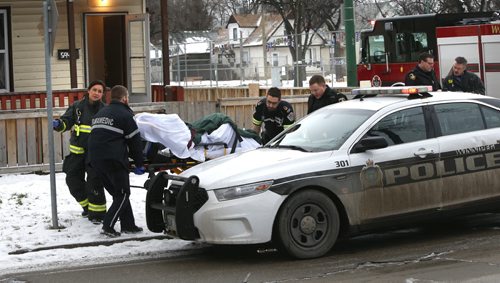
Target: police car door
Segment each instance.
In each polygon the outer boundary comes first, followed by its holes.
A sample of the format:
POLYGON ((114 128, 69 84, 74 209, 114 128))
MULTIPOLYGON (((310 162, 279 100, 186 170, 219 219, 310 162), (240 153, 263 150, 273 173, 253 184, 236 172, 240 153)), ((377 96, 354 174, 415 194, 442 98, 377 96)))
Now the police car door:
POLYGON ((499 146, 500 130, 500 111, 485 104, 476 103, 471 101, 435 104, 433 108, 438 121, 440 137, 438 139, 441 150, 441 162, 437 170, 443 177, 443 208, 459 205, 464 203, 477 201, 476 204, 482 206, 486 204, 482 200, 496 196, 500 196, 500 150, 499 146))
POLYGON ((388 143, 387 147, 355 153, 356 144, 351 151, 350 157, 352 165, 360 165, 359 179, 353 178, 356 187, 361 188, 361 192, 359 210, 360 224, 366 224, 387 220, 386 217, 395 216, 415 216, 420 217, 416 212, 434 212, 440 207, 441 197, 441 180, 435 173, 435 165, 439 158, 439 148, 437 139, 432 138, 431 126, 426 123, 430 116, 422 105, 394 111, 378 119, 362 137, 383 137, 388 143))

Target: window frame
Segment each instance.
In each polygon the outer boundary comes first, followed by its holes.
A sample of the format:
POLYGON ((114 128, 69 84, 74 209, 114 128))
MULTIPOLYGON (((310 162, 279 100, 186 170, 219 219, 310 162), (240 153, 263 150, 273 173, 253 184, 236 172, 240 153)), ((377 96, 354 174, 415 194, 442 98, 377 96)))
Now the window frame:
POLYGON ((389 117, 396 114, 404 111, 408 111, 420 108, 423 120, 425 130, 425 134, 424 138, 410 141, 404 141, 400 143, 393 142, 392 144, 390 140, 387 140, 388 144, 388 147, 401 145, 402 144, 406 144, 430 139, 434 136, 432 128, 432 123, 430 123, 430 116, 428 111, 425 105, 416 105, 402 109, 397 109, 386 114, 380 117, 377 121, 372 124, 363 136, 364 137, 368 136, 371 131, 384 120, 389 117))
POLYGON ((436 103, 428 106, 432 109, 433 115, 433 119, 435 119, 436 137, 455 135, 460 134, 464 134, 491 129, 498 128, 494 127, 489 128, 486 122, 485 115, 483 108, 487 108, 489 109, 498 111, 500 115, 500 110, 495 107, 495 105, 487 103, 483 103, 482 104, 480 100, 476 101, 458 101, 452 102, 436 103), (439 120, 438 114, 436 110, 435 106, 440 105, 448 105, 451 104, 469 104, 477 106, 478 109, 481 116, 481 119, 483 123, 483 129, 479 129, 470 131, 467 131, 450 134, 443 134, 439 120))
POLYGON ((3 23, 4 25, 4 49, 0 49, 0 54, 3 54, 4 58, 5 68, 4 67, 5 73, 5 88, 0 88, 0 93, 9 92, 13 90, 13 67, 11 63, 12 61, 12 47, 11 32, 10 28, 11 24, 10 9, 9 7, 0 7, 0 14, 4 15, 3 23))
POLYGON ((271 55, 271 65, 274 67, 278 67, 279 65, 279 53, 277 52, 273 52, 271 55))
POLYGON ((238 39, 238 28, 234 27, 232 30, 233 41, 237 41, 238 39))

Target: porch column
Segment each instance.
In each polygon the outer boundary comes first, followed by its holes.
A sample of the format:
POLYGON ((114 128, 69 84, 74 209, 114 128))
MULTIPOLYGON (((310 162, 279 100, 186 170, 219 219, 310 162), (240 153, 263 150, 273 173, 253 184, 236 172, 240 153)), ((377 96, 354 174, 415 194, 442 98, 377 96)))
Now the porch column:
POLYGON ((69 58, 70 70, 70 74, 71 88, 78 88, 77 81, 77 75, 76 62, 77 52, 75 44, 75 32, 74 13, 73 0, 67 0, 67 19, 68 31, 69 51, 70 55, 69 58))
POLYGON ((161 20, 162 42, 162 55, 163 77, 163 85, 170 85, 170 81, 169 50, 169 42, 168 19, 168 15, 167 0, 161 0, 161 20))

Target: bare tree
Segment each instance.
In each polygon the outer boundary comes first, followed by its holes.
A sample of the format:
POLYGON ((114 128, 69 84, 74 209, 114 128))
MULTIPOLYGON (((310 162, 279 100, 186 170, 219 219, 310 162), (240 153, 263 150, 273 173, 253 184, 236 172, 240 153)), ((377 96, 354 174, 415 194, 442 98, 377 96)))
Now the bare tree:
MULTIPOLYGON (((374 6, 378 8, 378 15, 385 17, 395 15, 411 15, 431 13, 461 13, 487 11, 492 11, 500 9, 500 0, 416 0, 412 1, 402 0, 385 1, 381 0, 356 0, 357 6, 359 7, 374 6), (386 6, 389 1, 390 6, 386 6)), ((362 15, 367 11, 363 9, 357 9, 362 15)))
MULTIPOLYGON (((169 32, 173 33, 183 31, 208 30, 212 28, 214 20, 214 18, 210 13, 207 4, 202 0, 168 0, 167 4, 168 6, 168 20, 169 32)), ((150 14, 150 33, 152 42, 157 43, 161 41, 161 17, 160 0, 147 0, 146 4, 148 13, 150 14)))
POLYGON ((310 47, 315 33, 319 29, 329 21, 332 21, 333 16, 337 13, 340 7, 340 1, 334 0, 260 0, 260 3, 268 6, 263 8, 270 8, 281 15, 286 34, 289 44, 288 46, 293 60, 296 64, 294 82, 294 86, 302 86, 302 82, 305 78, 305 66, 298 67, 297 63, 304 60, 307 51, 310 47))
POLYGON ((206 5, 208 13, 215 19, 216 26, 224 26, 231 15, 236 14, 250 14, 257 13, 259 8, 258 0, 238 0, 234 1, 230 0, 205 0, 206 5))

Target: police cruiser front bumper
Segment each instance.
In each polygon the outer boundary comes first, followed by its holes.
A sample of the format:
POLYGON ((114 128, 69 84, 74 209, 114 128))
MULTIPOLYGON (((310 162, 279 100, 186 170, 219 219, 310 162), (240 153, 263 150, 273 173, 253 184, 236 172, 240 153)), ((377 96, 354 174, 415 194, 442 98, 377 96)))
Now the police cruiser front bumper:
POLYGON ((162 172, 151 179, 147 187, 148 191, 146 202, 146 216, 148 227, 153 232, 165 232, 171 236, 187 240, 198 240, 209 243, 218 244, 249 244, 270 242, 272 235, 272 230, 275 217, 279 208, 286 196, 279 195, 269 190, 261 194, 225 201, 218 201, 213 191, 207 191, 199 186, 199 180, 196 176, 184 177, 170 175, 162 172), (172 179, 175 183, 167 187, 168 181, 172 179))

